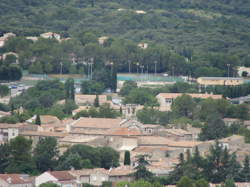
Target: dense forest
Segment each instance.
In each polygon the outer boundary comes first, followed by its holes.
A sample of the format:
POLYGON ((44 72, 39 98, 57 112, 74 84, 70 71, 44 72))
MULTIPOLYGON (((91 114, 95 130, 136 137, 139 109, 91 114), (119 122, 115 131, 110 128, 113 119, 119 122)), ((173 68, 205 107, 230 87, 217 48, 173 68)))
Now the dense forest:
MULTIPOLYGON (((250 2, 246 0, 223 0, 213 1, 191 0, 170 0, 166 1, 160 0, 149 1, 127 0, 111 0, 107 1, 93 0, 76 0, 68 1, 62 0, 58 1, 40 0, 42 1, 28 0, 12 1, 2 0, 0 3, 0 33, 13 32, 20 36, 37 36, 41 33, 51 31, 59 33, 64 37, 70 37, 77 40, 69 44, 64 44, 60 47, 55 43, 51 42, 41 41, 37 44, 25 44, 29 50, 24 51, 21 57, 29 57, 40 50, 41 54, 46 51, 60 56, 60 50, 72 52, 80 51, 74 48, 85 47, 82 53, 84 57, 89 56, 86 51, 92 52, 91 56, 95 58, 95 62, 99 59, 103 59, 115 61, 119 61, 118 72, 128 72, 128 64, 130 59, 133 63, 139 61, 144 67, 144 71, 154 72, 154 63, 156 60, 158 64, 158 72, 168 72, 175 75, 179 74, 196 76, 226 76, 227 64, 230 64, 230 75, 235 75, 234 70, 237 65, 250 65, 248 52, 250 40, 250 35, 249 31, 250 25, 250 2), (94 37, 107 36, 110 38, 109 44, 105 50, 94 45, 96 39, 94 37), (145 42, 149 44, 149 48, 143 52, 135 49, 136 44, 140 42, 145 42), (45 45, 50 46, 47 50, 41 47, 45 45), (56 51, 52 49, 59 49, 56 51)), ((47 65, 42 68, 44 72, 61 72, 58 64, 53 67, 47 65)), ((48 62, 55 60, 47 57, 42 60, 38 57, 38 67, 44 61, 48 62)), ((40 68, 28 67, 31 71, 35 72, 40 68)), ((138 67, 134 64, 131 71, 136 72, 138 67)), ((64 57, 57 57, 57 63, 64 57)), ((76 71, 72 66, 71 71, 76 71)), ((80 73, 81 69, 77 68, 80 73)))

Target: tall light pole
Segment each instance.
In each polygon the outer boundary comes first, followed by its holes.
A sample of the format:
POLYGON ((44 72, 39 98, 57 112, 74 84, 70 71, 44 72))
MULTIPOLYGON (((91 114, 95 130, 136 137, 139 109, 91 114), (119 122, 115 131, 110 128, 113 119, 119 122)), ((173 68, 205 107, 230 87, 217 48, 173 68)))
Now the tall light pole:
POLYGON ((129 66, 129 73, 131 73, 131 60, 128 60, 129 66))
POLYGON ((92 80, 93 68, 94 60, 93 56, 91 59, 90 57, 90 80, 92 80))
POLYGON ((139 62, 136 63, 137 67, 137 75, 139 72, 138 70, 139 62))
POLYGON ((144 65, 141 65, 140 67, 141 69, 141 73, 142 79, 143 81, 143 73, 144 65))
POLYGON ((60 64, 61 67, 60 70, 61 80, 62 78, 62 67, 63 65, 61 61, 60 64))
POLYGON ((229 80, 229 72, 230 64, 227 64, 227 74, 229 80))
POLYGON ((155 75, 156 77, 157 67, 157 61, 154 61, 155 67, 155 75))

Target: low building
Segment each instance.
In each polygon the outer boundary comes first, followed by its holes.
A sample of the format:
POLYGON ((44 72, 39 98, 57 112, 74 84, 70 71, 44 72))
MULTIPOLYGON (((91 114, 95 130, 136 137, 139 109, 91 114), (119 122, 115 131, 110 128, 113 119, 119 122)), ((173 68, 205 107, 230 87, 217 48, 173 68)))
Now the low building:
MULTIPOLYGON (((75 97, 75 101, 77 105, 93 105, 96 98, 96 95, 79 94, 76 94, 75 97)), ((99 99, 99 104, 101 105, 105 103, 110 103, 107 100, 107 96, 105 95, 98 95, 99 99)))
POLYGON ((139 47, 142 49, 147 49, 148 47, 148 43, 139 43, 138 46, 139 47))
POLYGON ((235 118, 223 118, 223 120, 226 126, 230 127, 230 126, 234 124, 237 125, 242 125, 243 123, 241 119, 235 118))
POLYGON ((4 46, 6 41, 12 37, 13 37, 17 36, 13 33, 6 33, 1 37, 0 38, 0 47, 3 47, 4 46))
POLYGON ((245 75, 245 76, 249 77, 250 75, 250 67, 239 66, 237 69, 238 70, 238 74, 240 77, 244 77, 244 73, 245 75))
POLYGON ((106 36, 101 36, 103 37, 99 37, 98 40, 99 44, 102 45, 110 38, 106 36))
POLYGON ((67 133, 55 132, 46 132, 32 131, 26 130, 21 132, 18 134, 32 140, 32 142, 33 146, 37 146, 36 145, 41 138, 49 137, 53 137, 57 139, 58 141, 68 135, 67 133))
POLYGON ((46 172, 45 172, 35 178, 35 186, 38 187, 39 187, 40 184, 51 182, 49 183, 54 183, 62 187, 77 187, 76 177, 69 172, 71 171, 48 171, 46 172))
POLYGON ((14 138, 18 136, 20 132, 20 129, 23 124, 7 124, 4 123, 0 124, 0 142, 4 142, 4 143, 9 141, 14 138))
POLYGON ((230 102, 233 104, 237 104, 250 103, 250 96, 248 95, 249 96, 244 96, 230 99, 230 102))
POLYGON ((182 129, 164 129, 158 132, 159 135, 170 139, 173 140, 177 141, 186 140, 190 141, 194 139, 193 135, 192 133, 182 129))
MULTIPOLYGON (((171 110, 171 106, 176 98, 183 95, 184 93, 159 93, 156 97, 160 105, 160 110, 163 111, 169 111, 171 110)), ((188 95, 192 97, 192 98, 205 99, 211 98, 214 99, 221 99, 224 97, 221 95, 207 94, 191 93, 186 93, 188 95)))
POLYGON ((52 32, 46 32, 48 33, 44 33, 40 34, 40 37, 47 39, 55 39, 59 41, 60 41, 61 37, 60 34, 59 34, 52 32))
POLYGON ((243 78, 227 77, 199 77, 197 80, 198 84, 204 86, 213 86, 220 85, 224 86, 226 85, 231 86, 235 86, 240 85, 244 83, 244 79, 243 78))
POLYGON ((67 125, 67 127, 68 131, 75 130, 89 130, 93 129, 98 130, 108 130, 113 128, 117 128, 120 127, 120 123, 122 122, 122 119, 118 118, 119 119, 109 118, 94 118, 82 117, 77 120, 73 122, 72 123, 67 125))
POLYGON ((28 175, 24 174, 0 174, 0 187, 34 187, 32 178, 28 175))

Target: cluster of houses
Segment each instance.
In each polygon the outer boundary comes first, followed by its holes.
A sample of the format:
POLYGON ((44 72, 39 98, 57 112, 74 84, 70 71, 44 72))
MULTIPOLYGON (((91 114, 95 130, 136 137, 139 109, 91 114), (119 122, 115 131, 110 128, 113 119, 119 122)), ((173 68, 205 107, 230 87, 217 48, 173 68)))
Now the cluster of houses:
MULTIPOLYGON (((138 155, 148 155, 147 158, 150 164, 147 168, 157 176, 165 176, 170 172, 178 161, 178 157, 180 153, 185 153, 188 149, 191 153, 195 150, 195 146, 199 148, 201 155, 205 155, 209 153, 209 148, 216 142, 212 141, 199 142, 197 139, 200 129, 189 126, 185 129, 176 128, 166 128, 160 125, 152 124, 143 124, 137 121, 136 117, 136 111, 142 108, 142 106, 130 104, 131 105, 119 105, 119 102, 114 103, 107 99, 106 95, 99 95, 100 104, 107 103, 114 109, 118 110, 122 109, 123 114, 123 118, 96 118, 82 117, 75 120, 71 119, 59 120, 56 116, 44 115, 40 115, 41 125, 34 125, 35 116, 23 123, 15 124, 0 124, 0 142, 4 143, 20 135, 32 140, 34 147, 42 137, 56 137, 60 153, 63 153, 69 147, 76 144, 82 144, 96 147, 103 146, 107 146, 111 147, 120 153, 120 163, 121 167, 105 170, 101 168, 64 171, 48 171, 34 178, 18 174, 9 175, 5 174, 0 175, 0 186, 9 186, 4 184, 11 184, 17 182, 26 185, 20 185, 21 187, 26 186, 28 187, 33 185, 38 186, 42 183, 47 182, 53 182, 63 186, 78 186, 82 183, 89 183, 99 187, 103 181, 117 182, 125 180, 129 181, 134 179, 131 175, 134 171, 134 165, 135 167, 138 155), (130 151, 131 159, 131 166, 123 166, 124 156, 124 151, 130 151)), ((250 144, 246 144, 243 137, 235 135, 230 137, 220 140, 220 144, 225 147, 229 148, 232 152, 237 151, 238 160, 243 161, 246 154, 250 154, 250 144)), ((178 93, 160 93, 157 97, 160 104, 160 110, 167 111, 171 109, 171 105, 176 97, 182 95, 178 93)), ((88 109, 94 102, 96 96, 76 94, 76 103, 80 106, 73 113, 88 109)), ((225 124, 229 126, 233 124, 243 124, 248 127, 250 121, 242 121, 238 119, 224 118, 225 124)), ((207 98, 220 99, 222 95, 200 94, 189 94, 191 97, 203 99, 207 98)))

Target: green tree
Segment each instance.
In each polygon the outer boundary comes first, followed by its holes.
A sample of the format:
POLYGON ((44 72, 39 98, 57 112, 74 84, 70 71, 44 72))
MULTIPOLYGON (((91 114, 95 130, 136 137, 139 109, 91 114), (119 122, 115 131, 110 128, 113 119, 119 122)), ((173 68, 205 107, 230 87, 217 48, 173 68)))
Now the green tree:
POLYGON ((9 90, 8 86, 4 85, 0 85, 0 97, 2 97, 7 96, 10 92, 10 88, 9 90))
POLYGON ((1 144, 0 147, 0 173, 5 173, 5 169, 6 169, 9 163, 9 159, 8 161, 10 155, 9 144, 1 144))
POLYGON ((59 187, 59 185, 52 183, 44 183, 40 185, 38 186, 40 187, 59 187))
POLYGON ((112 182, 108 181, 104 181, 102 184, 102 187, 112 187, 112 182))
POLYGON ((115 167, 119 166, 119 153, 115 151, 115 150, 110 147, 101 147, 103 148, 99 148, 100 159, 101 165, 99 165, 103 168, 108 169, 112 167, 115 167))
POLYGON ((144 155, 140 155, 142 156, 139 156, 137 160, 138 166, 135 168, 136 170, 133 175, 134 175, 135 179, 138 180, 140 179, 149 180, 153 177, 153 174, 149 171, 148 170, 146 167, 149 163, 148 162, 145 158, 146 156, 144 155))
POLYGON ((35 124, 37 125, 41 125, 41 121, 40 116, 39 114, 36 115, 35 124))
POLYGON ((137 83, 135 81, 127 80, 129 81, 125 81, 122 88, 121 89, 119 93, 121 96, 125 96, 129 94, 130 92, 131 91, 136 88, 137 88, 137 83))
POLYGON ((205 124, 201 131, 201 133, 199 135, 200 140, 208 140, 219 139, 227 136, 228 134, 228 130, 223 121, 217 114, 208 114, 209 118, 209 120, 207 124, 205 124))
POLYGON ((245 156, 244 164, 243 167, 239 173, 239 181, 244 182, 249 182, 250 180, 250 165, 249 156, 245 156))
POLYGON ((130 165, 131 163, 130 156, 130 152, 129 151, 125 151, 124 158, 124 165, 130 165))
POLYGON ((34 150, 34 155, 33 155, 36 166, 39 171, 42 172, 49 170, 53 170, 56 168, 57 162, 58 153, 59 153, 57 145, 57 141, 55 138, 51 137, 45 137, 47 138, 40 139, 35 149, 34 150))
POLYGON ((130 184, 129 186, 132 187, 153 187, 153 185, 149 182, 145 180, 141 179, 136 181, 135 181, 130 184))
POLYGON ((70 99, 71 100, 66 100, 66 101, 63 108, 63 112, 66 114, 72 115, 72 111, 77 108, 77 106, 74 101, 70 99))
POLYGON ((99 101, 99 96, 97 94, 96 97, 94 101, 94 107, 99 107, 100 106, 99 101))
POLYGON ((174 102, 171 107, 172 110, 175 115, 179 117, 185 116, 186 117, 190 117, 188 118, 192 117, 193 112, 195 105, 195 104, 191 96, 185 94, 181 96, 176 98, 174 101, 174 102))
POLYGON ((204 179, 200 179, 196 181, 195 182, 195 187, 209 187, 209 185, 210 187, 209 182, 204 179))
POLYGON ((178 180, 177 187, 194 187, 194 185, 193 181, 189 178, 185 176, 183 176, 180 180, 179 182, 178 180))
POLYGON ((74 101, 75 99, 75 92, 74 83, 74 79, 70 78, 66 80, 65 85, 65 93, 66 99, 70 99, 74 101))
POLYGON ((225 183, 220 187, 236 187, 236 186, 233 179, 226 179, 225 183))
POLYGON ((32 141, 25 138, 21 136, 19 136, 14 139, 11 140, 9 146, 10 153, 9 160, 9 164, 5 171, 8 173, 27 173, 31 174, 31 173, 35 172, 35 164, 33 159, 32 158, 31 151, 32 145, 32 141))

